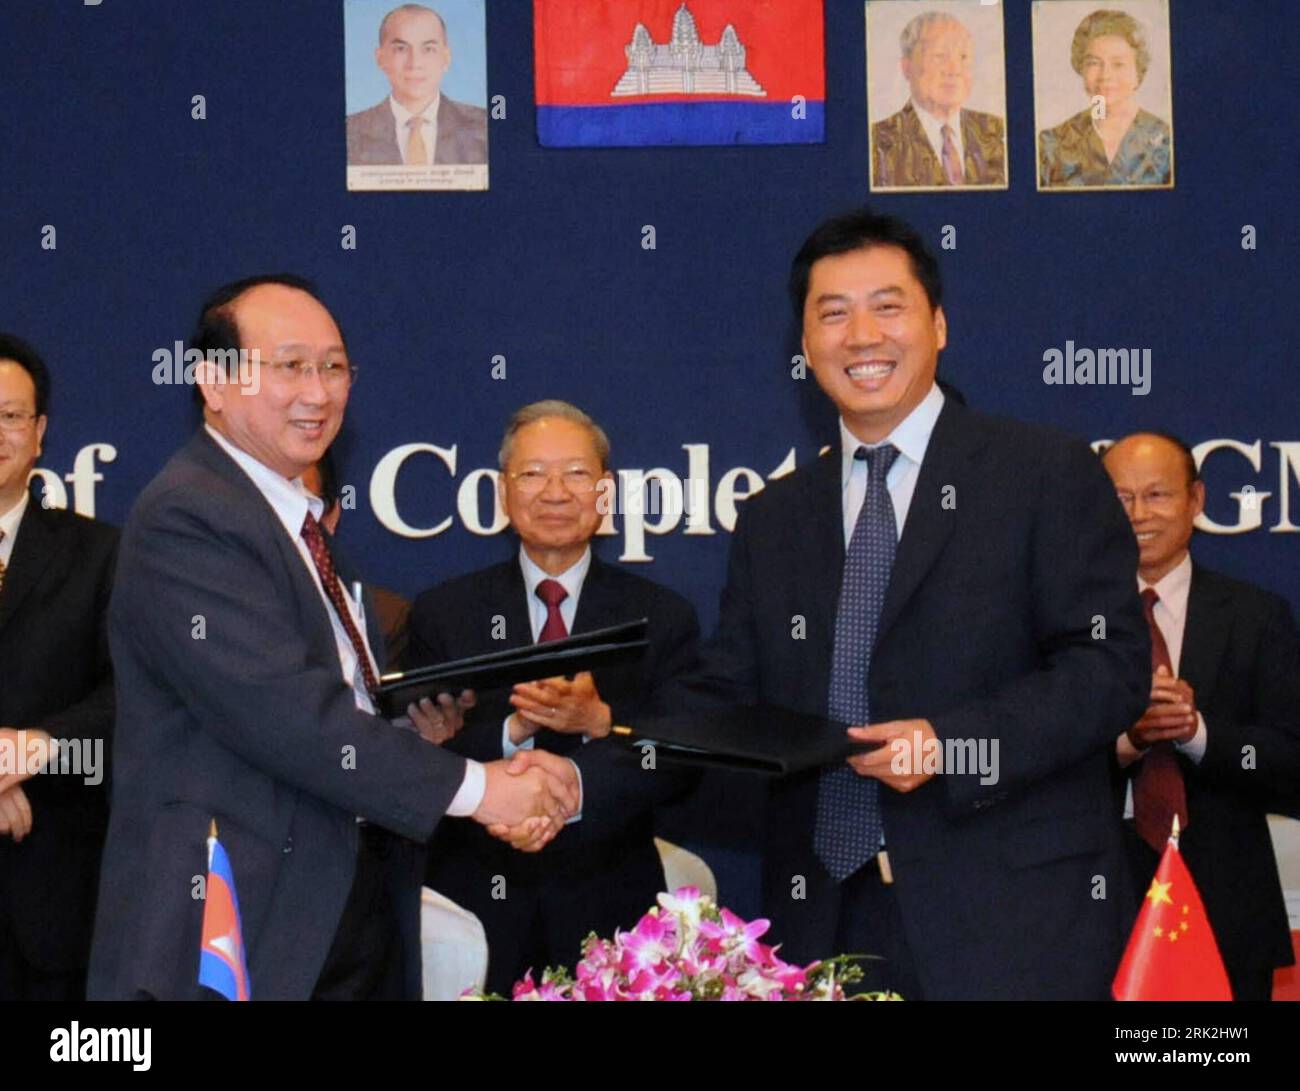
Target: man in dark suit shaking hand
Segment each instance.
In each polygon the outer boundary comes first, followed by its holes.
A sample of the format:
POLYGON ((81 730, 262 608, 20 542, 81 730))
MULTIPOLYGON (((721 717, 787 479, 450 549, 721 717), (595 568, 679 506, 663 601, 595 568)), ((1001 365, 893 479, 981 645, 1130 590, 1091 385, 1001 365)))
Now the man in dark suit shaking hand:
POLYGON ((192 346, 206 355, 199 374, 204 423, 139 496, 127 523, 110 615, 110 638, 118 688, 117 762, 89 984, 91 998, 196 998, 202 902, 194 897, 194 877, 206 871, 205 838, 214 819, 233 868, 253 998, 354 999, 410 997, 418 992, 418 851, 444 814, 514 829, 520 841, 543 842, 577 806, 576 772, 559 758, 513 776, 502 762, 469 762, 376 715, 372 697, 382 665, 382 641, 350 591, 355 577, 319 525, 324 505, 301 482, 339 432, 354 377, 342 332, 309 283, 293 276, 258 277, 221 288, 204 304, 192 346))
POLYGON ((701 689, 735 701, 762 701, 855 724, 852 738, 878 746, 844 764, 779 782, 772 790, 764 858, 764 909, 789 958, 807 959, 844 951, 875 954, 866 981, 915 998, 1103 997, 1121 953, 1127 896, 1118 825, 1109 806, 1108 754, 1116 734, 1141 711, 1147 686, 1147 639, 1131 577, 1136 548, 1105 473, 1086 444, 1040 428, 965 409, 936 386, 937 361, 949 335, 936 260, 911 226, 865 210, 828 221, 812 232, 793 262, 790 285, 808 365, 839 413, 839 441, 828 454, 772 484, 740 508, 716 635, 704 651, 701 689))

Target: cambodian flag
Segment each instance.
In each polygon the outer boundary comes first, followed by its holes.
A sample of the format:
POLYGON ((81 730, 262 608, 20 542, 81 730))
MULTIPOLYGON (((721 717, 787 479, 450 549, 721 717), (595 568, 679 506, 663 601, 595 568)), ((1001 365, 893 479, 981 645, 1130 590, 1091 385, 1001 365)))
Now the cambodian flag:
POLYGON ((534 0, 536 93, 539 143, 549 147, 821 143, 824 138, 825 81, 824 77, 823 0, 534 0))
POLYGON ((211 825, 208 840, 208 872, 202 930, 198 983, 217 992, 229 1000, 247 1001, 252 997, 233 871, 228 856, 217 838, 215 819, 211 825))

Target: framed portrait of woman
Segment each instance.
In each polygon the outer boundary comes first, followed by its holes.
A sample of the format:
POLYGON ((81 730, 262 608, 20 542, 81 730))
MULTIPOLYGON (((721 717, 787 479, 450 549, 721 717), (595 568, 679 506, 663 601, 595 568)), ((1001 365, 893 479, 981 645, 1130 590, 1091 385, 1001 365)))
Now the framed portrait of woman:
POLYGON ((1039 191, 1059 192, 1174 188, 1174 160, 1169 13, 1168 0, 1035 0, 1033 7, 1033 37, 1036 152, 1039 191))

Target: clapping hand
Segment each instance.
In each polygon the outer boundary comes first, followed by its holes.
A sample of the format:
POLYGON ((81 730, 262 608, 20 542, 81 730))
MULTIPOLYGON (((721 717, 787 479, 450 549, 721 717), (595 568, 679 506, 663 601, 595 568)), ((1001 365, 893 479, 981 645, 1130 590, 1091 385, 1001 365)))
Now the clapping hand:
POLYGON ((509 699, 511 704, 529 722, 563 734, 584 734, 592 738, 601 738, 609 734, 612 726, 612 718, 609 705, 600 698, 591 672, 580 672, 571 680, 559 677, 515 685, 509 699))

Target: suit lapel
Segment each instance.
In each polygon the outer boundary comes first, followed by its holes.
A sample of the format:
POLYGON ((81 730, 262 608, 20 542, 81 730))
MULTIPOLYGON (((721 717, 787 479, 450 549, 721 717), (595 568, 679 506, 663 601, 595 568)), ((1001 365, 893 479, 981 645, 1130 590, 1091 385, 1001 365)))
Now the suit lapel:
POLYGON ((1205 707, 1210 701, 1219 663, 1231 634, 1232 614, 1230 598, 1222 593, 1209 577, 1194 564, 1178 672, 1194 688, 1198 706, 1205 707))
POLYGON ((808 615, 809 633, 809 649, 819 662, 823 657, 827 663, 832 653, 835 624, 844 564, 843 493, 841 450, 838 444, 814 463, 808 489, 801 495, 806 509, 790 521, 795 533, 801 533, 805 543, 799 555, 807 561, 796 569, 814 607, 808 615))
POLYGON ((217 444, 201 427, 187 450, 197 461, 242 492, 248 501, 250 514, 260 523, 264 538, 268 538, 288 571, 299 603, 304 607, 314 626, 315 633, 304 634, 311 638, 314 634, 317 644, 323 640, 328 647, 334 648, 333 625, 326 604, 306 568, 304 560, 269 502, 249 477, 217 444))
POLYGON ((15 615, 21 602, 36 585, 60 548, 59 535, 51 524, 39 499, 33 495, 19 524, 5 577, 4 587, 0 595, 0 633, 15 615))
POLYGON ((903 112, 905 133, 902 143, 903 154, 913 156, 910 174, 919 181, 915 184, 941 185, 947 182, 941 162, 931 145, 928 137, 912 105, 908 103, 903 112))
POLYGON ((440 99, 437 114, 437 135, 434 158, 434 164, 457 163, 462 159, 456 146, 458 132, 453 113, 448 98, 444 94, 440 99))
POLYGON ((506 633, 505 648, 518 647, 533 643, 530 611, 526 586, 517 553, 512 559, 497 566, 492 570, 484 586, 484 605, 486 630, 489 634, 493 627, 492 618, 499 613, 505 619, 506 633))
MULTIPOLYGON (((590 631, 615 622, 619 604, 611 594, 608 568, 593 553, 589 569, 580 592, 573 628, 574 633, 590 631)), ((630 617, 620 620, 635 620, 630 617)))
POLYGON ((945 489, 951 485, 954 498, 969 498, 972 491, 965 486, 972 476, 971 459, 980 446, 979 437, 970 426, 967 412, 950 398, 945 403, 930 439, 912 497, 896 556, 878 630, 877 644, 883 639, 944 549, 956 525, 959 509, 944 505, 945 489))
POLYGON ((980 140, 981 135, 971 116, 969 111, 963 109, 960 114, 965 159, 964 166, 964 184, 982 184, 986 165, 980 140))

